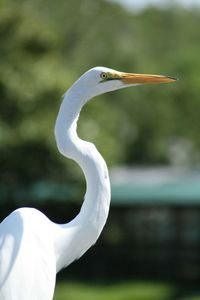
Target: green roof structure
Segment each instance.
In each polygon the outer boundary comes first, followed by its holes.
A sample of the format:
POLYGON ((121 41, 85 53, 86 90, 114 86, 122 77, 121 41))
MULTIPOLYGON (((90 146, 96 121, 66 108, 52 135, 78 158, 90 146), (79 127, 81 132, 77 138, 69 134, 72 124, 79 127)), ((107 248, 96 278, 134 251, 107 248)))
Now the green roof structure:
MULTIPOLYGON (((118 168, 113 168, 110 173, 112 198, 111 205, 129 206, 134 205, 200 205, 200 170, 192 170, 168 167, 146 168, 130 168, 120 167, 118 168)), ((12 189, 8 187, 0 187, 0 203, 7 202, 10 198, 20 205, 27 205, 31 202, 41 202, 54 201, 71 203, 77 200, 79 204, 80 193, 79 189, 74 185, 62 184, 54 182, 40 181, 41 182, 36 182, 29 186, 12 189)))
POLYGON ((200 205, 200 170, 190 170, 166 167, 160 167, 156 168, 119 168, 113 169, 111 173, 112 191, 112 196, 113 204, 128 205, 142 204, 146 205, 150 204, 169 205, 200 205))

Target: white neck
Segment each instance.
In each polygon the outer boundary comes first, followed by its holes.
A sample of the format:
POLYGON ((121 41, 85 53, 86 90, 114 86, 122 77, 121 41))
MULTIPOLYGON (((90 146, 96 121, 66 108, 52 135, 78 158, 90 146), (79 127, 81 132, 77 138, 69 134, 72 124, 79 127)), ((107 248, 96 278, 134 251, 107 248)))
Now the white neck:
POLYGON ((95 243, 101 232, 105 224, 108 215, 110 200, 110 184, 108 172, 106 164, 104 160, 94 145, 88 142, 81 140, 77 135, 76 129, 78 117, 82 107, 88 99, 79 93, 76 92, 76 88, 72 87, 66 94, 60 108, 55 127, 55 136, 58 149, 63 155, 76 161, 83 170, 86 179, 87 187, 85 197, 80 212, 75 219, 69 223, 62 225, 59 235, 56 241, 57 271, 64 267, 76 259, 77 259, 95 243))

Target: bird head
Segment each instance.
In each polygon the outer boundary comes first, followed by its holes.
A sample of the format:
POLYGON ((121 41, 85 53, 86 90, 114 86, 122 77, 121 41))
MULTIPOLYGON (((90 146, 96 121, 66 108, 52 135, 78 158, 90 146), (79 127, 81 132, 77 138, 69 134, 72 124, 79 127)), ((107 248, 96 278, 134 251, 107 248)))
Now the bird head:
POLYGON ((103 67, 96 67, 89 70, 85 73, 75 82, 75 87, 78 83, 79 90, 83 96, 85 95, 87 99, 91 98, 98 95, 111 91, 117 90, 123 88, 133 86, 144 84, 161 83, 168 83, 176 81, 176 79, 172 77, 161 75, 145 74, 127 73, 114 70, 109 68, 103 67))

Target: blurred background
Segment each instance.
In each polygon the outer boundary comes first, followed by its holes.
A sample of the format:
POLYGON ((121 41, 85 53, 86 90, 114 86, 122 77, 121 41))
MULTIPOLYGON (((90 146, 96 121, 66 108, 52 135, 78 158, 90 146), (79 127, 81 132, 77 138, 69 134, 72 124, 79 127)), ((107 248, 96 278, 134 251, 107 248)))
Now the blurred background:
POLYGON ((0 216, 1 220, 14 209, 23 206, 37 207, 55 222, 67 222, 78 213, 85 192, 85 182, 82 172, 75 163, 62 157, 57 150, 53 134, 54 124, 63 93, 83 72, 94 66, 101 65, 128 72, 164 74, 180 78, 176 84, 140 86, 103 95, 88 104, 81 113, 78 130, 80 136, 96 144, 109 166, 112 186, 112 200, 109 218, 105 228, 97 244, 78 261, 59 274, 55 296, 55 300, 67 299, 136 300, 200 300, 200 116, 200 1, 146 0, 109 0, 59 0, 0 0, 0 216))

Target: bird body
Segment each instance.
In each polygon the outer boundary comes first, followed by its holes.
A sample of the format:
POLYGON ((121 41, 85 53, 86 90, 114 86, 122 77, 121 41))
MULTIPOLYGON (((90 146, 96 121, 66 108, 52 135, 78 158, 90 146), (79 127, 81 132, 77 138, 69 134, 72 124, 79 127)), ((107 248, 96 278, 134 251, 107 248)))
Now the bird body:
POLYGON ((72 221, 66 224, 57 224, 48 219, 44 214, 33 208, 21 208, 14 211, 0 223, 0 300, 52 300, 55 286, 56 277, 56 273, 83 255, 97 240, 105 224, 108 215, 110 202, 110 185, 109 176, 106 164, 104 160, 94 145, 79 138, 76 131, 78 118, 82 107, 93 97, 106 92, 137 84, 159 82, 170 82, 175 80, 165 76, 155 75, 129 74, 102 67, 96 67, 83 74, 72 86, 66 93, 60 108, 56 122, 55 129, 55 135, 57 146, 61 154, 68 158, 75 160, 82 169, 86 179, 86 192, 80 212, 72 221))
POLYGON ((53 247, 54 224, 38 210, 30 208, 21 208, 12 213, 1 223, 0 228, 0 299, 11 300, 23 300, 27 299, 31 300, 42 299, 52 299, 54 290, 56 269, 55 260, 55 255, 53 247))

